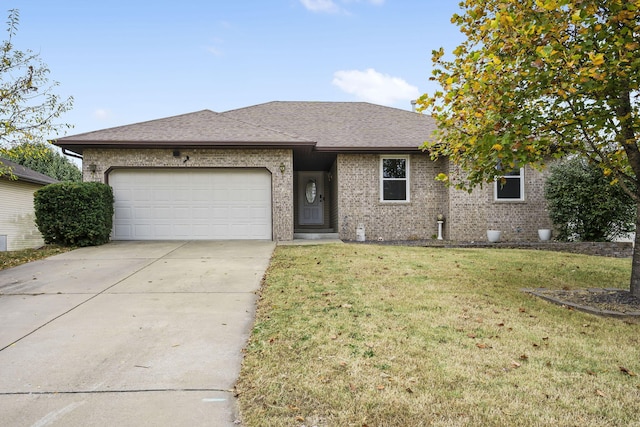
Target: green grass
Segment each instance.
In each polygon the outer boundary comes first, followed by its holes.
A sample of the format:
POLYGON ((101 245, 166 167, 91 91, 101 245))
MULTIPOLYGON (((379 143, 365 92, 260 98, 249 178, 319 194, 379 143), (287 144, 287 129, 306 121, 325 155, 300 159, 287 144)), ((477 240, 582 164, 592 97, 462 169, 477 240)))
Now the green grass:
POLYGON ((310 246, 280 246, 276 250, 262 290, 256 320, 246 352, 237 389, 243 423, 248 426, 525 426, 562 425, 569 426, 640 425, 640 352, 640 327, 636 322, 602 318, 556 306, 521 292, 521 288, 560 288, 613 287, 628 288, 630 260, 537 251, 514 250, 417 248, 346 244, 310 246))
POLYGON ((10 251, 0 252, 0 270, 2 270, 55 255, 72 250, 73 248, 64 247, 53 245, 48 245, 41 248, 33 249, 27 249, 15 251, 10 251))

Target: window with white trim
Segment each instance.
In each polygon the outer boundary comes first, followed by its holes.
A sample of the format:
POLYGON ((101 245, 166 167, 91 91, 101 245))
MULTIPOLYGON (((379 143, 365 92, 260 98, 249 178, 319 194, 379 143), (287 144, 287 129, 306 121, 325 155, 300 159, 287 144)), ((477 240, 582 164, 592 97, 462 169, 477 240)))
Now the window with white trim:
POLYGON ((390 156, 388 157, 381 157, 380 168, 380 200, 383 202, 407 202, 410 200, 409 189, 409 156, 390 156))
POLYGON ((519 169, 515 169, 498 178, 494 184, 494 199, 497 201, 524 201, 524 168, 519 169))

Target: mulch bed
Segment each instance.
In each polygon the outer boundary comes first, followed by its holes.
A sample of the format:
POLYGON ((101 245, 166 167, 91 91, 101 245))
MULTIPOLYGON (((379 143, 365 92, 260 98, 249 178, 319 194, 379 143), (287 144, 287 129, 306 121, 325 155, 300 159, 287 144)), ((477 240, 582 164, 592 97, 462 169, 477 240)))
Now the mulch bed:
POLYGON ((525 289, 524 291, 531 294, 556 304, 569 308, 583 311, 598 315, 611 317, 628 318, 640 318, 640 298, 633 295, 628 291, 619 289, 606 288, 567 290, 554 290, 542 288, 538 289, 525 289))

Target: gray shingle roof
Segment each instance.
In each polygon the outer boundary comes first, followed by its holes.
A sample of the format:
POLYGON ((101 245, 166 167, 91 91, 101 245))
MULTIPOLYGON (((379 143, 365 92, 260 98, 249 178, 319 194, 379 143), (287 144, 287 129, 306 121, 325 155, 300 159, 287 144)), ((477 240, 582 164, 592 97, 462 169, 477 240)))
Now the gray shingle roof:
POLYGON ((361 102, 313 102, 277 101, 225 112, 225 116, 243 120, 248 122, 279 129, 294 135, 300 135, 317 142, 316 149, 329 151, 338 150, 416 149, 425 141, 431 138, 431 134, 437 128, 432 117, 404 110, 361 102))
POLYGON ((408 111, 361 102, 313 102, 277 101, 220 113, 207 110, 60 138, 55 144, 80 154, 85 147, 129 147, 133 148, 167 146, 256 146, 260 147, 289 146, 315 146, 316 150, 331 151, 343 151, 416 150, 425 140, 429 139, 435 127, 435 122, 431 117, 408 111))
POLYGON ((299 138, 288 135, 278 131, 243 122, 209 110, 204 110, 196 112, 144 122, 101 130, 60 138, 57 142, 74 142, 78 141, 91 142, 146 142, 155 143, 159 142, 182 143, 209 143, 224 142, 241 143, 254 142, 269 143, 273 142, 284 143, 299 143, 304 141, 299 138))
MULTIPOLYGON (((58 183, 59 181, 55 179, 48 176, 25 167, 16 163, 0 157, 0 165, 11 169, 11 173, 19 180, 17 181, 23 181, 38 184, 44 185, 54 183, 58 183)), ((4 175, 1 177, 11 179, 9 175, 4 175)))

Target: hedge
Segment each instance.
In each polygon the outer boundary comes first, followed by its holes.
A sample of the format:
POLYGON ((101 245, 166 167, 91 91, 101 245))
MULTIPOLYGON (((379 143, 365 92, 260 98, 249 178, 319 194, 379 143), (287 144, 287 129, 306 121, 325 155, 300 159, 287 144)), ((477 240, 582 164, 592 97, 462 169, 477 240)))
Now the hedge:
POLYGON ((100 245, 108 242, 112 227, 113 207, 113 193, 111 187, 105 184, 94 182, 66 182, 57 184, 50 184, 36 191, 34 195, 34 202, 36 218, 36 224, 46 243, 70 246, 91 246, 100 245))

